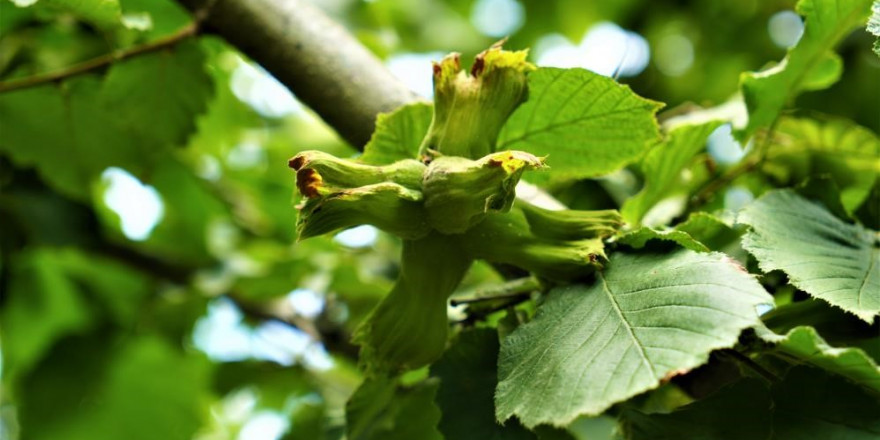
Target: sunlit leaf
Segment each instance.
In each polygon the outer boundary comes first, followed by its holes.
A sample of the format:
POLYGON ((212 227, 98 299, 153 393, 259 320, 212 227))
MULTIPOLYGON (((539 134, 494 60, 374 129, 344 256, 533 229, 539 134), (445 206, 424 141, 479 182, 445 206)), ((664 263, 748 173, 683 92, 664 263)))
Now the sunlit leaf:
POLYGON ((816 120, 804 118, 784 118, 779 121, 773 143, 769 147, 767 157, 762 167, 763 172, 773 177, 776 181, 797 184, 811 176, 829 176, 840 190, 841 201, 849 214, 855 211, 867 198, 873 185, 880 175, 880 139, 870 130, 843 119, 816 120))
POLYGON ((782 109, 802 91, 823 89, 828 87, 839 79, 842 69, 842 61, 831 49, 853 29, 864 26, 870 12, 871 0, 801 0, 797 6, 798 12, 805 17, 805 26, 803 34, 797 44, 789 50, 785 58, 777 65, 763 71, 743 74, 741 78, 741 87, 749 112, 749 120, 744 132, 747 137, 760 128, 770 125, 782 109))
POLYGON ((721 123, 720 121, 711 121, 696 125, 685 124, 674 127, 668 134, 664 142, 650 150, 640 164, 640 168, 644 174, 645 184, 640 192, 626 201, 621 209, 621 213, 627 221, 634 223, 640 222, 645 213, 661 199, 670 195, 670 191, 674 189, 681 172, 694 156, 705 147, 706 139, 721 123))
POLYGON ((873 46, 874 53, 880 56, 880 1, 875 0, 872 5, 872 13, 867 25, 867 31, 877 37, 878 37, 873 46))
POLYGON ((659 128, 653 116, 662 104, 639 97, 626 86, 617 83, 609 78, 581 69, 541 68, 529 75, 529 100, 513 113, 499 136, 497 150, 522 150, 539 156, 547 155, 547 163, 551 169, 551 177, 568 178, 592 177, 614 171, 635 160, 659 140, 659 128))
POLYGON ((708 252, 709 248, 692 237, 688 233, 675 229, 667 229, 663 230, 646 227, 640 227, 638 229, 624 233, 617 238, 617 241, 633 248, 638 249, 643 248, 649 241, 654 240, 668 241, 673 242, 687 249, 699 252, 708 252))

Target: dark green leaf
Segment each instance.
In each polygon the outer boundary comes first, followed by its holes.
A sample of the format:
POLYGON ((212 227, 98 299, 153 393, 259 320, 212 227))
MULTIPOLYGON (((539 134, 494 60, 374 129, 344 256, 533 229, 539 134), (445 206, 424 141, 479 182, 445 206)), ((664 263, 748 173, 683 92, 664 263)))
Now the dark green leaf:
POLYGON ((122 167, 136 175, 144 176, 172 147, 182 145, 195 128, 194 118, 204 110, 213 88, 211 79, 205 72, 200 48, 194 43, 180 45, 176 50, 147 55, 114 65, 103 84, 90 77, 77 78, 58 85, 50 85, 0 94, 0 122, 5 136, 0 141, 0 151, 9 153, 16 163, 25 166, 36 166, 44 180, 60 192, 81 199, 90 198, 92 185, 101 172, 112 166, 122 167))
POLYGON ((437 425, 440 418, 440 412, 433 402, 438 387, 436 382, 421 383, 412 388, 399 387, 394 380, 384 378, 366 379, 350 399, 346 406, 347 438, 351 440, 409 440, 413 439, 442 440, 443 436, 437 430, 437 425))
POLYGON ((805 439, 833 439, 872 440, 880 437, 880 398, 839 377, 825 374, 819 370, 805 367, 798 367, 789 372, 784 381, 774 386, 772 390, 774 405, 773 425, 774 439, 786 440, 805 439))
POLYGON ((436 398, 437 404, 442 412, 439 427, 445 438, 463 440, 536 440, 535 434, 527 430, 515 419, 502 426, 496 422, 494 414, 494 395, 497 382, 497 360, 499 345, 497 332, 489 329, 481 329, 463 332, 438 362, 431 367, 431 374, 441 379, 436 398))
POLYGON ((116 122, 132 140, 137 140, 145 145, 143 153, 153 154, 175 146, 183 146, 196 127, 196 117, 204 112, 213 93, 213 81, 204 68, 205 56, 201 47, 194 41, 176 45, 174 49, 137 57, 114 65, 105 78, 101 93, 102 102, 106 108, 111 109, 116 122))
POLYGON ((592 286, 575 285, 556 289, 551 293, 533 321, 520 327, 503 341, 499 365, 499 383, 496 395, 496 415, 500 421, 516 414, 526 427, 547 423, 565 425, 581 414, 598 415, 613 404, 655 387, 668 375, 686 372, 704 363, 712 350, 733 346, 741 330, 757 323, 756 305, 773 301, 760 285, 740 267, 720 254, 700 254, 680 249, 670 254, 629 255, 618 253, 611 256, 607 268, 592 286))
POLYGON ((637 410, 629 410, 623 413, 622 420, 628 439, 673 440, 685 439, 714 440, 768 439, 771 431, 771 402, 769 390, 756 379, 746 379, 723 389, 704 399, 682 407, 668 414, 646 414, 637 410))
POLYGON ((848 224, 835 217, 823 207, 802 197, 791 190, 781 190, 768 193, 748 206, 739 214, 738 222, 751 226, 752 230, 744 236, 743 247, 756 257, 763 271, 781 270, 787 274, 792 284, 810 294, 870 322, 880 313, 880 250, 877 233, 858 225, 848 224))
POLYGON ((189 439, 202 424, 206 414, 203 409, 208 373, 203 359, 196 355, 184 356, 160 339, 147 336, 125 338, 121 346, 109 350, 110 341, 106 338, 79 340, 68 340, 31 375, 21 391, 20 414, 23 438, 38 440, 89 440, 99 438, 124 438, 136 440, 173 439, 189 439))

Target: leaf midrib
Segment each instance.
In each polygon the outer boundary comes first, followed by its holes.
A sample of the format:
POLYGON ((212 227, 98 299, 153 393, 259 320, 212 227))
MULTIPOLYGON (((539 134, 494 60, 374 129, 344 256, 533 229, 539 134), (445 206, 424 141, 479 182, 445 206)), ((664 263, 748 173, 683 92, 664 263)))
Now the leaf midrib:
POLYGON ((643 347, 640 341, 633 331, 633 327, 628 320, 622 311, 613 294, 608 287, 606 279, 603 274, 599 273, 599 277, 602 282, 603 291, 607 296, 614 310, 623 322, 626 329, 634 343, 644 364, 647 366, 653 378, 659 377, 656 372, 653 365, 647 357, 643 347))

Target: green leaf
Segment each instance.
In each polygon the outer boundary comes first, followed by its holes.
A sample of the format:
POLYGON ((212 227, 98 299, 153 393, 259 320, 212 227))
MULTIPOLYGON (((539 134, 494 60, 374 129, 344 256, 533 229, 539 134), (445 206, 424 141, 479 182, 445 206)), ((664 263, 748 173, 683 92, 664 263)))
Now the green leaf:
POLYGON ((779 64, 764 71, 744 73, 741 78, 741 87, 749 112, 749 120, 744 132, 746 137, 754 133, 757 129, 770 125, 777 117, 780 111, 796 97, 801 91, 827 88, 839 79, 842 69, 842 61, 831 49, 854 29, 864 25, 870 11, 871 0, 801 0, 797 6, 798 12, 805 17, 805 28, 802 36, 796 45, 789 50, 785 58, 779 64))
POLYGON ((746 379, 729 386, 702 400, 684 406, 668 414, 649 414, 636 410, 627 410, 621 415, 623 429, 628 440, 647 440, 710 439, 715 440, 768 439, 771 432, 771 399, 769 390, 757 379, 746 379))
POLYGON ((440 378, 441 382, 437 392, 436 401, 442 412, 439 427, 444 436, 449 439, 468 440, 536 440, 536 435, 527 430, 516 420, 511 421, 502 426, 496 422, 494 415, 494 403, 493 398, 497 381, 497 361, 499 346, 497 331, 489 329, 480 329, 471 331, 463 332, 438 362, 431 367, 431 375, 440 378))
POLYGON ((866 30, 873 35, 877 37, 873 46, 874 53, 880 56, 880 0, 875 0, 871 6, 872 13, 867 24, 866 30))
POLYGON ((400 160, 417 158, 420 145, 431 123, 432 105, 427 103, 414 103, 399 108, 389 113, 380 114, 377 119, 376 128, 370 140, 364 148, 364 154, 359 158, 362 162, 373 165, 387 165, 400 160))
POLYGON ((739 234, 718 217, 705 212, 695 212, 689 216, 686 221, 677 225, 673 228, 663 228, 659 229, 643 227, 622 234, 618 237, 617 241, 635 249, 641 249, 651 240, 671 241, 687 249, 699 252, 707 252, 711 250, 719 251, 726 248, 729 244, 734 242, 738 243, 739 234))
POLYGON ((59 192, 82 200, 91 197, 91 186, 100 173, 110 166, 122 167, 136 175, 143 176, 174 146, 182 145, 195 128, 194 118, 203 111, 212 91, 212 79, 205 74, 200 47, 194 43, 181 45, 174 50, 144 56, 114 65, 103 84, 92 77, 78 78, 64 82, 59 86, 50 85, 0 94, 0 124, 3 128, 0 151, 9 153, 15 162, 22 166, 36 166, 42 178, 59 192))
POLYGON ((675 230, 684 232, 696 240, 705 245, 712 250, 720 251, 730 244, 735 242, 738 245, 740 234, 721 219, 711 214, 704 212, 695 212, 690 215, 686 221, 675 226, 675 230))
POLYGON ((13 260, 11 281, 5 303, 0 315, 0 329, 3 335, 3 354, 7 370, 14 373, 25 371, 40 360, 57 341, 71 334, 77 334, 92 328, 100 315, 104 313, 122 327, 133 327, 143 299, 149 294, 152 286, 145 277, 120 263, 70 248, 38 248, 20 254, 13 260))
POLYGON ((698 252, 709 252, 709 248, 692 237, 687 233, 679 230, 673 229, 660 230, 646 227, 640 227, 638 229, 624 233, 618 237, 617 241, 635 249, 641 249, 651 240, 671 241, 687 249, 698 252))
POLYGON ((142 32, 146 40, 154 40, 160 37, 165 36, 179 30, 192 21, 189 12, 178 3, 172 0, 119 0, 124 16, 144 16, 149 17, 150 27, 142 32))
POLYGON ((836 348, 829 345, 813 327, 801 326, 793 329, 785 335, 778 335, 762 327, 757 328, 759 336, 766 341, 776 344, 775 349, 786 357, 793 357, 797 363, 805 362, 845 377, 856 383, 880 392, 880 369, 874 360, 861 349, 849 347, 836 348))
POLYGON ((25 371, 41 359, 57 341, 72 332, 81 331, 89 327, 93 312, 81 296, 78 286, 68 276, 58 260, 58 254, 48 251, 37 250, 19 254, 9 269, 11 278, 8 290, 4 292, 5 301, 0 312, 0 329, 3 335, 2 343, 4 376, 8 377, 20 371, 25 371))
POLYGON ((499 383, 496 395, 496 416, 502 421, 516 414, 526 427, 548 422, 557 426, 565 425, 581 414, 592 415, 600 414, 611 405, 658 386, 665 377, 686 372, 706 362, 711 350, 733 346, 742 330, 758 322, 755 306, 773 301, 755 279, 721 253, 701 254, 681 249, 670 254, 612 255, 605 272, 600 273, 592 286, 576 285, 554 289, 539 310, 534 320, 520 327, 503 341, 499 364, 499 383))
POLYGON ((3 136, 0 140, 0 150, 10 154, 14 162, 21 166, 36 166, 42 178, 52 187, 62 193, 82 200, 90 198, 92 182, 109 166, 121 166, 136 174, 141 174, 143 169, 140 151, 136 146, 137 140, 128 138, 113 122, 113 114, 98 102, 100 84, 91 76, 66 82, 61 87, 47 86, 0 94, 0 124, 3 128, 3 136))
POLYGON ((870 323, 880 312, 880 250, 877 233, 858 225, 847 224, 835 217, 823 207, 804 198, 790 190, 780 190, 767 193, 740 212, 737 221, 753 228, 744 236, 743 247, 756 257, 762 270, 766 272, 781 270, 787 274, 792 284, 811 295, 853 314, 870 323))
POLYGON ((850 215, 867 199, 873 185, 880 175, 880 139, 870 130, 844 119, 816 120, 804 118, 782 118, 779 122, 774 138, 762 167, 763 172, 772 176, 778 182, 799 183, 811 176, 828 175, 840 189, 841 202, 850 215))
POLYGON ((874 440, 880 436, 880 401, 876 394, 872 394, 858 387, 837 376, 824 374, 819 370, 806 367, 799 367, 790 371, 782 382, 771 388, 774 403, 773 420, 774 439, 831 439, 874 440))
POLYGON ((592 177, 612 172, 637 159, 651 146, 659 140, 659 130, 654 115, 663 105, 640 97, 627 86, 618 84, 612 79, 581 69, 541 68, 529 75, 529 100, 518 108, 507 122, 498 139, 497 150, 522 150, 539 156, 547 155, 547 163, 551 168, 553 178, 571 178, 592 177))
POLYGON ((791 370, 781 382, 773 384, 770 390, 755 379, 742 380, 704 399, 682 407, 668 414, 647 414, 634 410, 624 411, 622 423, 628 439, 705 439, 709 440, 744 439, 804 440, 809 439, 876 439, 880 433, 880 401, 875 396, 837 377, 815 369, 801 366, 791 370))
POLYGON ((645 184, 641 191, 633 197, 626 200, 621 209, 621 213, 628 222, 638 224, 651 207, 665 197, 670 196, 670 192, 675 188, 682 171, 696 154, 704 148, 708 136, 720 125, 722 121, 710 121, 702 124, 682 124, 670 130, 664 142, 650 150, 640 164, 640 168, 644 176, 645 184))
POLYGON ((110 30, 121 26, 122 13, 120 5, 118 0, 41 0, 34 5, 39 8, 56 11, 69 12, 87 22, 92 24, 101 29, 106 30, 110 30))
POLYGON ((162 150, 175 146, 183 146, 196 127, 196 117, 206 110, 208 100, 212 97, 214 84, 204 67, 206 59, 204 52, 197 42, 191 41, 176 45, 174 49, 137 57, 122 63, 114 64, 104 80, 101 96, 103 105, 111 110, 117 122, 131 139, 136 139, 153 148, 144 148, 144 153, 152 153, 152 149, 162 150))
POLYGON ((437 383, 430 381, 421 383, 412 388, 399 387, 394 380, 384 378, 366 379, 346 404, 346 437, 351 440, 409 440, 413 439, 442 440, 443 436, 437 431, 437 425, 441 415, 433 400, 437 390, 437 383))
POLYGON ((203 406, 207 393, 207 380, 210 374, 204 359, 195 354, 185 356, 162 340, 151 336, 129 336, 119 339, 108 338, 105 333, 96 338, 65 340, 30 376, 20 391, 19 412, 23 438, 38 440, 86 440, 100 438, 123 438, 139 440, 191 438, 207 416, 203 406))

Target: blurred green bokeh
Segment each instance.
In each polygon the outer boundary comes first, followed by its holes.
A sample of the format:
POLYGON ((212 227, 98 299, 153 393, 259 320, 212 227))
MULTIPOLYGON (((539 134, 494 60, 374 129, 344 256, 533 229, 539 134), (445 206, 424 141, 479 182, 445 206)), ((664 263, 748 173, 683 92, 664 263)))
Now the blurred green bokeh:
MULTIPOLYGON (((345 402, 361 380, 349 336, 358 323, 388 290, 399 269, 399 241, 369 228, 296 243, 294 178, 285 162, 299 151, 317 149, 342 157, 359 154, 264 71, 216 36, 202 36, 177 48, 173 54, 151 54, 56 84, 0 95, 0 345, 2 352, 0 395, 0 439, 207 439, 342 438, 345 402), (299 328, 281 323, 270 315, 283 317, 299 328)), ((717 106, 736 95, 740 72, 760 69, 783 58, 801 28, 791 0, 684 1, 476 0, 315 0, 316 4, 345 26, 410 86, 426 94, 430 91, 430 61, 456 50, 467 60, 504 36, 511 49, 531 48, 531 60, 539 65, 585 66, 613 75, 640 95, 666 104, 668 110, 683 105, 717 106)), ((24 8, 21 1, 0 0, 0 81, 61 69, 104 53, 156 40, 186 26, 190 17, 173 0, 119 0, 119 11, 104 13, 86 3, 43 0, 24 8)), ((843 78, 830 89, 802 95, 793 106, 800 115, 833 114, 880 132, 880 59, 871 53, 872 36, 858 30, 837 48, 844 61, 843 78)), ((620 194, 633 194, 633 182, 587 180, 552 189, 570 206, 616 209, 620 194)), ((500 281, 500 274, 480 263, 468 274, 462 289, 500 281)), ((585 439, 610 431, 608 420, 576 422, 575 435, 585 439)))

